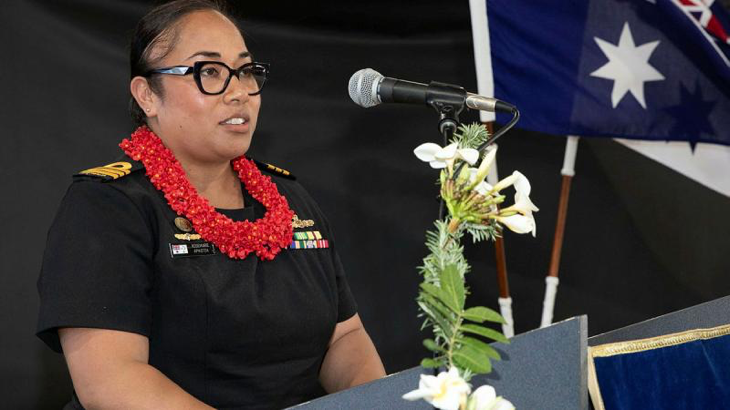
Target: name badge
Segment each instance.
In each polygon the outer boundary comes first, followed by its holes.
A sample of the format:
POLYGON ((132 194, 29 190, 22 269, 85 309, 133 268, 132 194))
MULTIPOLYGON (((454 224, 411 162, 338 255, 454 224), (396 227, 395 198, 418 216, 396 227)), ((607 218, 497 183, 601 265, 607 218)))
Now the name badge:
POLYGON ((197 243, 169 243, 170 253, 172 258, 190 257, 216 254, 215 246, 208 242, 201 242, 197 243))

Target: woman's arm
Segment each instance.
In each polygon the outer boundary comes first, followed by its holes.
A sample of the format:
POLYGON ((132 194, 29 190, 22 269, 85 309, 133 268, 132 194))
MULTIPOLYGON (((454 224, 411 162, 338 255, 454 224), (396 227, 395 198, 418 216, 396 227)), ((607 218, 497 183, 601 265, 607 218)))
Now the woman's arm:
POLYGON ((88 410, 97 409, 212 409, 189 394, 148 363, 149 351, 149 343, 147 337, 134 333, 104 329, 78 328, 61 328, 58 332, 75 390, 83 406, 88 410))
POLYGON ((331 393, 371 381, 385 376, 385 370, 378 354, 358 315, 356 313, 353 317, 337 324, 334 331, 320 371, 320 381, 326 392, 331 393))

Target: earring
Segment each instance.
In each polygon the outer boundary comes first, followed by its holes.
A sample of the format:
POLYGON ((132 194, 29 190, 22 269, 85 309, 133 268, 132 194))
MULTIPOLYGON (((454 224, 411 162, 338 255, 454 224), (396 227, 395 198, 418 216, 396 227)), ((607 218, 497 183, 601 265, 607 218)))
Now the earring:
POLYGON ((146 112, 150 112, 150 108, 146 108, 145 110, 146 112))

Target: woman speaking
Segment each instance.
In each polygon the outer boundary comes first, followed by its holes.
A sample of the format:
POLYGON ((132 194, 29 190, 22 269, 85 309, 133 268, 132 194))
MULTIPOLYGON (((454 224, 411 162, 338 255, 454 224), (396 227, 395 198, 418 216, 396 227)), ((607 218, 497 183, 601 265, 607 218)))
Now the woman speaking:
POLYGON ((346 281, 327 220, 313 200, 287 171, 246 158, 256 124, 269 65, 257 61, 247 47, 236 22, 215 1, 179 0, 155 8, 139 21, 130 47, 132 115, 139 128, 119 144, 124 154, 116 162, 82 171, 75 176, 50 229, 38 288, 42 300, 37 333, 52 349, 64 353, 76 392, 69 408, 179 409, 186 408, 282 408, 384 376, 382 363, 357 314, 357 308, 346 281))

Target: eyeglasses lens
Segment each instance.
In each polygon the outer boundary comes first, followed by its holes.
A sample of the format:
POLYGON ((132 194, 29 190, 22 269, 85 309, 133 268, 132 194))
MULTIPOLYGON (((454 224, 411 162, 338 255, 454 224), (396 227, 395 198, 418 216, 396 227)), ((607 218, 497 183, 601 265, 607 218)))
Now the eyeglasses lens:
MULTIPOLYGON (((205 92, 210 93, 220 93, 227 87, 226 83, 230 75, 230 71, 226 66, 213 63, 208 63, 200 66, 200 83, 205 92)), ((247 89, 249 94, 257 94, 261 89, 266 79, 266 71, 265 67, 257 65, 251 65, 240 70, 238 78, 241 84, 247 89)))

